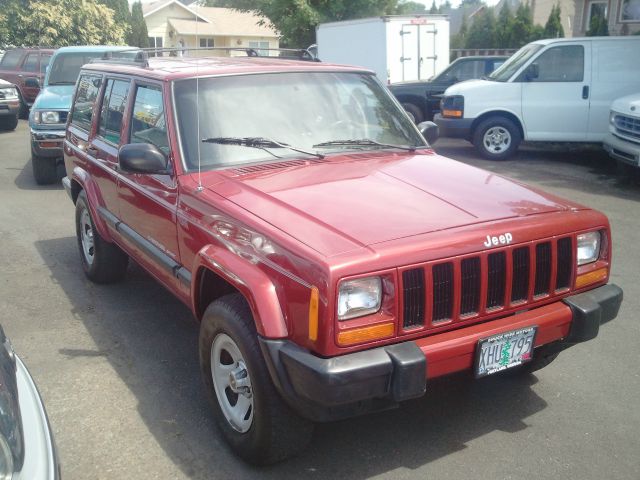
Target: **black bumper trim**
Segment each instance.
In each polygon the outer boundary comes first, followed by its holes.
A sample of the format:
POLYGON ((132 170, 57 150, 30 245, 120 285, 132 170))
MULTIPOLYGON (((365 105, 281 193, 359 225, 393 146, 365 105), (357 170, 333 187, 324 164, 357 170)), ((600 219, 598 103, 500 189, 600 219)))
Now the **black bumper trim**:
POLYGON ((474 119, 462 118, 445 118, 440 114, 436 114, 434 117, 434 121, 437 125, 439 129, 439 136, 444 137, 470 139, 472 126, 474 119))

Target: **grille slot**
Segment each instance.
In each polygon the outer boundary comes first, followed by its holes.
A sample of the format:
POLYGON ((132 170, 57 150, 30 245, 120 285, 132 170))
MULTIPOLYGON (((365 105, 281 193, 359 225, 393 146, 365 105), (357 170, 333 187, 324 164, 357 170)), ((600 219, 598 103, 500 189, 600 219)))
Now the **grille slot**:
POLYGON ((628 116, 618 114, 614 116, 614 123, 616 132, 622 135, 635 138, 636 139, 640 139, 640 118, 636 118, 628 116))
POLYGON ((450 319, 452 314, 453 300, 453 265, 451 262, 433 266, 432 272, 433 278, 433 300, 432 321, 433 323, 450 319))
POLYGON ((503 306, 505 294, 506 274, 506 257, 505 252, 498 252, 488 255, 488 270, 487 309, 496 308, 503 306))
POLYGON ((513 266, 512 279, 511 302, 515 302, 527 300, 528 296, 529 288, 530 262, 530 255, 528 247, 522 247, 513 250, 512 255, 512 262, 513 266))
POLYGON ((406 271, 402 273, 403 285, 403 328, 408 328, 423 325, 425 316, 425 280, 423 268, 417 268, 406 271))
POLYGON ((548 242, 537 244, 536 247, 536 270, 534 288, 534 296, 543 295, 549 293, 551 273, 551 244, 548 242))
POLYGON ((555 289, 558 290, 569 288, 570 284, 573 260, 572 253, 573 252, 571 238, 567 237, 559 240, 557 244, 557 272, 555 289))
POLYGON ((477 313, 479 309, 481 282, 481 278, 480 259, 477 257, 465 259, 461 262, 461 300, 460 315, 467 315, 477 313))

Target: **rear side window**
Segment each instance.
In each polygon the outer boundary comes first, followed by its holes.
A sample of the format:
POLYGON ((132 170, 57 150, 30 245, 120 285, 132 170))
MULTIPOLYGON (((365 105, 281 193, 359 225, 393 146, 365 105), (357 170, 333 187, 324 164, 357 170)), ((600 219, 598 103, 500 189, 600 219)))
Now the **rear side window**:
POLYGON ((159 87, 142 85, 137 87, 135 100, 131 122, 131 130, 130 143, 149 143, 154 145, 165 154, 169 154, 169 148, 167 136, 165 116, 161 89, 159 87))
POLYGON ((102 76, 92 75, 82 75, 78 82, 72 115, 71 123, 76 126, 88 131, 91 129, 91 125, 94 105, 99 93, 102 80, 102 76))
POLYGON ((541 54, 533 63, 538 64, 539 72, 538 77, 530 80, 534 82, 579 82, 583 81, 584 75, 584 48, 580 45, 570 45, 554 47, 541 54))
POLYGON ((23 65, 23 70, 29 72, 44 72, 46 65, 48 62, 49 58, 42 56, 37 53, 30 53, 27 57, 23 65))
POLYGON ((104 98, 102 104, 98 134, 106 140, 117 145, 120 143, 121 137, 120 135, 124 111, 126 106, 130 83, 129 81, 122 80, 108 79, 105 88, 104 98))
POLYGON ((14 50, 6 52, 2 59, 0 63, 0 69, 7 70, 16 68, 22 56, 22 52, 14 50))

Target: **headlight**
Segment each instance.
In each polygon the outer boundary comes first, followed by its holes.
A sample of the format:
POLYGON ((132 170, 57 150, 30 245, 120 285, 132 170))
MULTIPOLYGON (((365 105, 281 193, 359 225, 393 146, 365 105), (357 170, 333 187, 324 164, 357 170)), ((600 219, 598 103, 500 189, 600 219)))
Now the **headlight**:
POLYGON ((13 475, 13 457, 11 449, 4 435, 0 434, 0 480, 10 480, 13 475))
POLYGON ((375 313, 380 309, 382 293, 382 282, 380 277, 367 277, 358 279, 344 281, 339 285, 338 302, 338 320, 345 320, 375 313))
POLYGON ((456 118, 462 118, 464 115, 464 97, 460 95, 445 96, 441 101, 441 111, 443 117, 456 118))
POLYGON ((609 120, 611 125, 615 126, 615 121, 616 113, 612 111, 610 113, 609 120))
POLYGON ((600 232, 596 231, 577 235, 577 264, 578 266, 594 262, 599 258, 600 252, 601 235, 600 232))
POLYGON ((53 111, 38 111, 34 113, 34 117, 35 123, 42 124, 55 124, 60 123, 60 116, 59 112, 53 111))
POLYGON ((6 100, 18 99, 18 93, 16 88, 14 87, 6 87, 4 88, 0 88, 0 95, 2 95, 6 100))

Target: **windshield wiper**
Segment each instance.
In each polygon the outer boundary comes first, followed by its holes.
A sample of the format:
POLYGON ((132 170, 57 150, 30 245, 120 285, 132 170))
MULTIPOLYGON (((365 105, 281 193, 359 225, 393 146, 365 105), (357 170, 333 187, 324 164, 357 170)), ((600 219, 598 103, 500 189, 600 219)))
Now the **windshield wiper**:
POLYGON ((351 147, 355 148, 375 146, 385 148, 393 148, 413 152, 419 147, 413 146, 405 146, 381 143, 368 139, 354 139, 350 140, 336 140, 324 142, 314 145, 313 148, 331 147, 334 146, 351 147))
POLYGON ((225 145, 231 145, 242 146, 261 149, 276 148, 284 148, 301 153, 313 156, 323 160, 326 157, 320 153, 294 147, 285 143, 262 137, 209 137, 201 140, 205 143, 211 143, 225 145))

